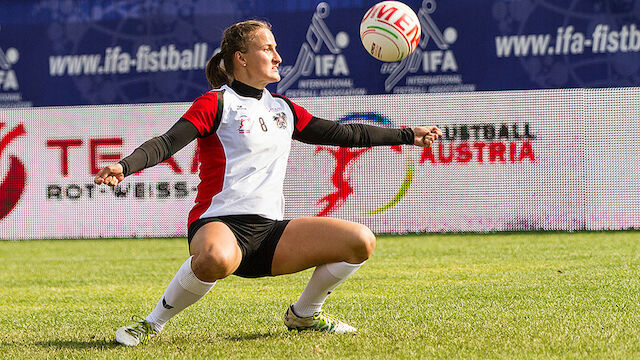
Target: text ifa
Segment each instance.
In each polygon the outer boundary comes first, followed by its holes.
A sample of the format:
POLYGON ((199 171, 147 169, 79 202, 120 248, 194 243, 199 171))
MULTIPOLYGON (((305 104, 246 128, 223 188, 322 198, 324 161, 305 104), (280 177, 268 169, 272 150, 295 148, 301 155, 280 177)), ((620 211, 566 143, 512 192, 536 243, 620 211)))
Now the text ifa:
POLYGON ((0 70, 0 90, 7 91, 14 90, 18 90, 19 87, 17 78, 15 72, 12 70, 0 70))

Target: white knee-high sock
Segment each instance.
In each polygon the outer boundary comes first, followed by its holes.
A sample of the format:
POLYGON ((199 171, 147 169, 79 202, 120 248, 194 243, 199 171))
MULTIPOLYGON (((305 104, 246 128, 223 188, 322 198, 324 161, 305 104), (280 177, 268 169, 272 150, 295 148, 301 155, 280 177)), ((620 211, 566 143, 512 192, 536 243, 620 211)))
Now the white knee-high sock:
POLYGON ((298 317, 307 317, 311 316, 316 312, 320 311, 321 307, 329 294, 346 279, 356 271, 363 263, 357 264, 353 264, 345 262, 332 263, 321 265, 316 267, 312 276, 298 300, 293 306, 294 311, 298 317))
POLYGON ((166 322, 181 311, 197 301, 205 295, 215 284, 215 282, 205 282, 198 279, 192 270, 191 265, 192 256, 184 262, 168 286, 163 295, 152 312, 146 318, 154 327, 156 331, 161 331, 166 322))

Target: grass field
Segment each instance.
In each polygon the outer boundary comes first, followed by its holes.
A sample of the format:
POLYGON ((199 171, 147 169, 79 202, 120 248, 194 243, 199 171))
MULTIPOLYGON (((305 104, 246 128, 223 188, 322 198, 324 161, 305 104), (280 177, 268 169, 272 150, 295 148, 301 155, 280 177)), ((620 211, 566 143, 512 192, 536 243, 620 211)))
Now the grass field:
POLYGON ((185 239, 31 241, 19 242, 0 241, 0 358, 15 359, 62 358, 110 359, 115 358, 172 358, 279 359, 324 358, 397 359, 576 358, 583 359, 640 358, 640 232, 588 232, 584 233, 532 233, 454 234, 409 236, 380 236, 374 256, 351 278, 331 295, 324 308, 360 329, 358 334, 341 336, 317 333, 289 333, 282 323, 283 312, 298 296, 310 275, 310 270, 289 276, 251 280, 233 277, 220 281, 206 297, 173 319, 162 334, 147 345, 129 349, 113 344, 113 331, 130 320, 132 315, 144 316, 150 311, 187 255, 185 239))

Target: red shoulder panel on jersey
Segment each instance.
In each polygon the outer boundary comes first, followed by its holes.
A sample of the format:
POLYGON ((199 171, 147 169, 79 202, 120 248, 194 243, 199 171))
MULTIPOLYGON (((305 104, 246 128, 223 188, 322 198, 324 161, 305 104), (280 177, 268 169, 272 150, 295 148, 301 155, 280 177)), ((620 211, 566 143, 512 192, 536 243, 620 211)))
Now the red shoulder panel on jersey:
POLYGON ((217 91, 210 91, 195 100, 187 111, 182 117, 183 118, 191 122, 197 129, 200 135, 203 136, 216 130, 217 126, 216 122, 218 107, 218 96, 222 96, 222 93, 217 91))
POLYGON ((302 131, 306 126, 309 122, 311 120, 312 116, 306 109, 296 104, 292 101, 283 95, 277 94, 272 93, 272 96, 280 98, 284 100, 289 104, 292 109, 294 114, 296 117, 296 122, 295 126, 298 131, 302 131))

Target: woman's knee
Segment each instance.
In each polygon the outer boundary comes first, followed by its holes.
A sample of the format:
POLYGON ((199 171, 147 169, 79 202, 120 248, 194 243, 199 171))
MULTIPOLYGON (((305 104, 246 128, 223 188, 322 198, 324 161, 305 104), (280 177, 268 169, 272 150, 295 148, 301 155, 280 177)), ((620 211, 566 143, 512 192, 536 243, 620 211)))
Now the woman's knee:
POLYGON ((203 281, 212 282, 226 277, 230 275, 235 271, 239 264, 238 255, 233 251, 208 250, 210 251, 204 251, 194 254, 192 261, 192 268, 196 277, 203 281))
POLYGON ((372 231, 367 227, 363 225, 359 225, 358 230, 355 235, 353 261, 362 262, 368 259, 372 254, 375 248, 376 244, 376 238, 372 231))
POLYGON ((224 224, 220 222, 209 222, 201 227, 196 233, 190 243, 190 252, 193 256, 192 263, 192 268, 195 274, 200 280, 210 282, 223 278, 233 273, 239 265, 242 258, 242 253, 231 230, 224 224))

